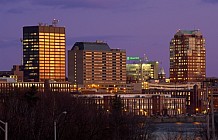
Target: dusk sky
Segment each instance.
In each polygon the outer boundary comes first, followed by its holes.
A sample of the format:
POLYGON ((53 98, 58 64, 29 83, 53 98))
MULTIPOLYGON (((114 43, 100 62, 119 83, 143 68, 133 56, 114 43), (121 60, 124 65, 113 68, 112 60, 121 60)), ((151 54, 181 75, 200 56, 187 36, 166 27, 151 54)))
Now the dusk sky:
POLYGON ((55 19, 61 20, 58 25, 66 27, 66 35, 67 43, 66 50, 70 49, 76 41, 91 41, 102 40, 108 43, 111 48, 115 48, 126 49, 128 56, 143 56, 144 52, 149 58, 149 60, 155 60, 159 61, 167 74, 169 73, 169 42, 178 29, 200 29, 206 39, 207 71, 207 76, 218 76, 218 25, 218 0, 0 0, 0 70, 10 70, 14 64, 20 64, 22 57, 22 45, 20 41, 22 37, 22 27, 25 26, 36 25, 40 22, 51 24, 52 20, 55 19))

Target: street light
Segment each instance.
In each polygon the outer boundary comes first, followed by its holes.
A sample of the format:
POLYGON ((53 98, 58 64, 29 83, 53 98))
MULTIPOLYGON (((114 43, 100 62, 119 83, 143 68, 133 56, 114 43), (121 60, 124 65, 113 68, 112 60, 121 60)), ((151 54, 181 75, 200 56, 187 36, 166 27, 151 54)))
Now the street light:
POLYGON ((143 116, 147 116, 147 112, 148 113, 145 109, 140 109, 140 113, 141 112, 143 116))
POLYGON ((180 108, 176 109, 178 110, 178 116, 179 114, 180 116, 181 112, 180 108))
POLYGON ((3 129, 0 125, 0 129, 5 132, 5 140, 8 140, 8 123, 6 122, 4 122, 0 120, 0 123, 4 124, 5 126, 3 129))
POLYGON ((60 114, 59 115, 54 121, 54 140, 57 140, 57 122, 61 115, 63 114, 67 114, 67 112, 65 111, 60 114))
POLYGON ((198 113, 199 109, 197 107, 196 110, 196 115, 198 113))

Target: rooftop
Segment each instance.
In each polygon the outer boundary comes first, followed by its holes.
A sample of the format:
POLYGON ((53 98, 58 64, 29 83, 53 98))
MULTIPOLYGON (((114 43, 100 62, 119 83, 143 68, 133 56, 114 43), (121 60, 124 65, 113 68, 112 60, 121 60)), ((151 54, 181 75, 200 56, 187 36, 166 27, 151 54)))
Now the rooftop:
POLYGON ((111 50, 107 43, 105 43, 101 41, 97 41, 95 42, 76 42, 73 46, 71 50, 84 50, 99 51, 109 51, 111 50))
POLYGON ((175 35, 195 35, 200 36, 203 34, 199 31, 201 30, 181 30, 179 29, 175 35))

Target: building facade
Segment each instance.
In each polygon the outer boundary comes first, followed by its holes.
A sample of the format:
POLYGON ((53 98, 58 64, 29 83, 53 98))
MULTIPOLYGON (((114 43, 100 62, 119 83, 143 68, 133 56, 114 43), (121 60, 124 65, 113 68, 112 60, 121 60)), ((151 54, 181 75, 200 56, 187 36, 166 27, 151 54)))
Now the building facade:
POLYGON ((201 105, 200 107, 199 103, 201 100, 201 98, 199 90, 197 85, 195 85, 190 89, 191 88, 186 88, 182 89, 178 87, 179 88, 174 88, 170 89, 170 87, 168 88, 156 88, 144 89, 143 88, 142 93, 148 95, 146 94, 157 95, 169 95, 173 98, 185 98, 186 100, 186 104, 185 102, 186 108, 186 112, 190 114, 193 114, 197 113, 196 110, 197 109, 201 108, 201 105))
POLYGON ((23 66, 21 65, 13 65, 12 69, 10 70, 12 71, 0 71, 0 78, 12 78, 17 82, 22 82, 23 80, 23 66))
POLYGON ((158 79, 159 64, 158 61, 145 61, 147 62, 142 61, 142 59, 138 57, 127 57, 128 63, 126 64, 127 78, 127 83, 139 83, 153 79, 158 79), (135 61, 131 61, 132 58, 135 61), (135 59, 138 58, 137 60, 135 59))
MULTIPOLYGON (((130 113, 135 115, 148 116, 152 116, 167 115, 172 116, 176 115, 185 114, 186 112, 186 107, 185 103, 186 103, 185 98, 173 98, 163 95, 155 95, 135 94, 118 94, 121 100, 122 104, 123 113, 130 113)), ((112 104, 115 97, 115 96, 111 94, 91 95, 93 94, 87 95, 81 95, 77 96, 83 103, 88 104, 97 104, 98 108, 102 108, 106 110, 110 113, 112 109, 112 104)))
POLYGON ((213 106, 214 112, 218 112, 218 78, 216 77, 207 77, 205 81, 202 82, 202 85, 200 90, 199 88, 200 100, 198 103, 200 107, 199 110, 199 112, 204 112, 211 111, 212 107, 212 104, 213 106), (213 99, 213 103, 212 102, 213 99), (209 110, 208 109, 209 107, 209 110))
POLYGON ((15 74, 16 78, 16 81, 19 82, 23 82, 23 77, 24 79, 23 72, 23 66, 21 65, 13 65, 12 71, 14 76, 15 74))
POLYGON ((170 45, 170 81, 173 82, 200 82, 204 80, 206 75, 206 65, 205 44, 205 40, 203 37, 202 33, 198 30, 178 30, 173 39, 171 40, 170 45))
POLYGON ((41 25, 41 24, 37 26, 27 26, 23 27, 23 56, 24 76, 24 80, 27 81, 32 81, 39 82, 44 81, 47 79, 53 80, 61 82, 65 81, 66 77, 65 58, 65 27, 57 27, 54 25, 41 25))
POLYGON ((0 78, 0 93, 3 94, 13 93, 20 92, 24 92, 28 91, 31 87, 35 87, 36 88, 38 92, 43 93, 57 92, 62 93, 62 92, 67 93, 71 92, 70 82, 56 82, 47 80, 43 82, 14 82, 2 81, 0 78))
POLYGON ((163 68, 161 68, 158 74, 158 79, 160 83, 165 82, 166 82, 166 73, 165 73, 163 68))
POLYGON ((76 42, 72 48, 72 49, 68 51, 68 81, 76 84, 83 85, 87 88, 107 89, 111 88, 115 89, 126 85, 126 52, 125 50, 115 49, 110 49, 110 48, 107 43, 99 42, 101 41, 97 41, 95 42, 76 42))

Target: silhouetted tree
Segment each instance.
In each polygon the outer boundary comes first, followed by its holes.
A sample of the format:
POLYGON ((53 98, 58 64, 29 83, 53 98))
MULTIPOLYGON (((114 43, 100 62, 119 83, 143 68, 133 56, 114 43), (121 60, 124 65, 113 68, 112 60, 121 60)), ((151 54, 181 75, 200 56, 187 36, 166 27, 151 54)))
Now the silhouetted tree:
MULTIPOLYGON (((0 94, 0 119, 8 122, 9 128, 9 139, 18 140, 54 140, 54 120, 58 121, 57 122, 57 135, 59 140, 103 140, 144 140, 149 139, 153 131, 151 124, 146 119, 146 118, 135 116, 131 114, 124 114, 122 108, 123 108, 122 99, 118 96, 114 97, 111 103, 111 108, 110 112, 100 107, 96 104, 92 98, 87 98, 74 96, 70 94, 64 93, 53 92, 49 93, 40 93, 33 87, 26 91, 17 91, 16 93, 4 94, 0 94), (68 113, 64 115, 59 115, 64 111, 68 113), (90 101, 88 105, 86 101, 90 101)), ((0 136, 5 136, 1 132, 0 136)))

